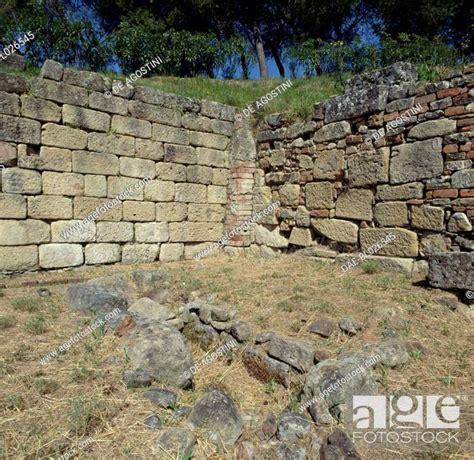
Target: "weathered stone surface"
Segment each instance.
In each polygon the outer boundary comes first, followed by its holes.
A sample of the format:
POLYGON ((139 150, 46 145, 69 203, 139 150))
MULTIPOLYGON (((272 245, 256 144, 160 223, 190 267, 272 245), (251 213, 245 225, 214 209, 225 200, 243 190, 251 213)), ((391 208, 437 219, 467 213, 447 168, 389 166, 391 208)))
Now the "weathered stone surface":
POLYGON ((421 206, 413 206, 411 209, 411 221, 412 227, 421 229, 430 230, 441 231, 445 229, 444 218, 444 212, 443 208, 436 207, 432 206, 425 205, 421 206))
POLYGON ((110 127, 110 115, 97 111, 74 106, 65 104, 62 108, 63 120, 64 125, 86 129, 90 130, 108 132, 110 127))
POLYGON ((268 352, 269 356, 270 356, 286 363, 293 367, 300 372, 307 372, 313 363, 314 355, 315 350, 311 344, 290 338, 279 336, 274 336, 269 343, 268 352))
POLYGON ((105 243, 97 243, 95 244, 88 244, 85 249, 85 260, 86 264, 102 264, 119 262, 121 259, 121 249, 119 244, 105 243))
POLYGON ((13 75, 1 74, 0 77, 0 91, 4 91, 8 93, 15 93, 20 94, 25 92, 29 89, 29 85, 26 79, 22 77, 13 75))
POLYGON ((117 156, 109 154, 92 152, 82 151, 72 151, 72 168, 74 172, 85 173, 90 174, 117 175, 119 171, 119 161, 117 156))
POLYGON ((97 222, 97 242, 103 242, 122 243, 126 242, 133 241, 134 235, 134 227, 133 223, 129 222, 97 222))
POLYGON ((176 392, 169 390, 157 388, 147 390, 144 394, 144 397, 150 400, 154 403, 159 407, 166 409, 173 408, 176 406, 178 396, 176 392))
POLYGON ((84 131, 64 126, 47 123, 43 127, 41 138, 42 144, 69 149, 77 149, 75 150, 85 149, 87 145, 87 133, 84 131))
POLYGON ((184 244, 180 243, 170 243, 161 245, 160 249, 160 253, 159 257, 160 261, 167 262, 180 260, 183 258, 184 250, 184 244))
POLYGON ((174 427, 176 428, 168 428, 162 431, 156 443, 158 449, 163 452, 164 451, 168 455, 177 455, 182 458, 191 458, 193 450, 196 443, 196 439, 192 432, 186 429, 174 427))
POLYGON ((377 190, 376 199, 382 201, 388 201, 416 199, 420 199, 423 198, 424 185, 421 183, 415 182, 417 183, 412 183, 394 186, 388 185, 383 185, 377 186, 377 190))
POLYGON ((79 244, 61 244, 54 243, 50 244, 39 245, 39 261, 40 267, 46 269, 61 268, 82 265, 84 261, 82 246, 79 244))
POLYGON ((13 165, 15 160, 17 159, 17 150, 16 145, 13 145, 9 143, 4 142, 0 142, 0 165, 7 166, 13 165))
POLYGON ((113 134, 95 133, 88 133, 88 149, 91 151, 122 156, 135 156, 135 142, 139 143, 139 139, 136 140, 132 137, 113 134))
POLYGON ((176 110, 169 109, 162 107, 158 109, 156 106, 137 101, 129 101, 129 108, 130 114, 134 117, 147 120, 151 122, 160 123, 167 125, 179 127, 181 126, 181 114, 176 110))
POLYGON ((41 174, 36 171, 31 171, 18 168, 8 168, 2 172, 2 188, 3 192, 17 194, 27 194, 29 195, 41 193, 42 187, 41 174))
POLYGON ((370 185, 381 183, 388 182, 389 162, 390 152, 388 148, 382 148, 374 152, 365 152, 361 154, 352 155, 347 159, 349 184, 352 187, 364 187, 370 185))
POLYGON ((156 302, 146 297, 143 297, 134 302, 129 308, 128 310, 130 313, 134 313, 144 318, 149 319, 160 322, 175 318, 175 314, 167 307, 156 302))
POLYGON ((52 222, 51 225, 52 242, 65 243, 78 243, 95 241, 96 227, 94 222, 89 222, 81 223, 81 221, 75 220, 67 220, 52 222), (77 223, 81 227, 74 227, 77 223), (66 231, 69 229, 71 230, 70 232, 66 231), (75 231, 72 231, 73 227, 75 231))
POLYGON ((68 173, 45 172, 42 174, 43 188, 43 193, 49 195, 65 195, 67 196, 84 195, 84 176, 80 174, 68 173))
POLYGON ((89 108, 96 109, 105 112, 121 115, 127 115, 128 109, 128 101, 127 101, 120 97, 107 97, 103 94, 98 92, 92 92, 89 96, 89 108))
POLYGON ((217 204, 200 204, 190 203, 188 207, 188 221, 217 222, 223 222, 225 215, 225 209, 223 205, 217 204))
POLYGON ((437 254, 432 255, 429 259, 429 269, 428 278, 430 285, 438 288, 447 289, 474 290, 474 252, 468 253, 464 252, 437 254))
MULTIPOLYGON (((398 273, 403 273, 411 275, 414 265, 413 259, 398 257, 392 257, 369 255, 364 253, 367 257, 363 260, 375 262, 382 271, 398 273)), ((337 264, 344 265, 351 263, 356 263, 361 260, 353 254, 339 254, 335 260, 337 264)))
POLYGON ((334 198, 334 185, 330 182, 320 182, 316 183, 308 183, 305 188, 306 196, 306 207, 308 210, 317 209, 331 209, 335 207, 334 198))
POLYGON ((345 137, 346 135, 351 134, 351 129, 350 124, 346 121, 339 121, 341 122, 331 123, 324 126, 317 131, 314 136, 314 142, 326 142, 341 139, 345 137))
POLYGON ((308 328, 309 332, 316 334, 322 337, 327 338, 331 335, 334 329, 334 323, 330 319, 326 318, 319 318, 319 319, 311 323, 308 328))
POLYGON ((313 175, 314 179, 335 179, 342 174, 344 167, 344 151, 342 150, 331 149, 331 150, 320 151, 314 160, 313 175))
POLYGON ((328 238, 340 242, 353 244, 358 242, 358 237, 359 227, 352 222, 338 219, 311 219, 311 224, 317 232, 328 238))
POLYGON ((144 197, 143 182, 140 182, 137 178, 117 177, 112 177, 107 177, 107 183, 108 197, 111 198, 117 197, 121 200, 129 200, 142 201, 144 197))
MULTIPOLYGON (((207 185, 213 183, 213 168, 197 165, 191 165, 186 167, 187 182, 198 183, 207 185)), ((222 184, 213 184, 216 185, 227 185, 227 183, 222 184)))
POLYGON ((0 90, 0 113, 8 115, 16 116, 20 116, 20 99, 18 95, 14 94, 7 93, 0 90))
POLYGON ((182 221, 186 219, 187 215, 187 205, 184 203, 179 203, 172 202, 168 203, 156 203, 156 220, 159 221, 171 222, 178 221, 182 221))
POLYGON ((207 148, 197 147, 197 163, 201 165, 222 168, 229 168, 229 153, 213 149, 207 148))
POLYGON ((124 347, 133 369, 145 371, 156 380, 159 384, 175 385, 181 388, 187 388, 191 383, 186 371, 193 366, 193 361, 191 352, 183 337, 177 329, 164 324, 163 323, 147 323, 147 327, 134 328, 131 333, 126 336, 124 340, 124 347))
MULTIPOLYGON (((329 435, 327 441, 330 447, 335 447, 339 449, 342 453, 344 459, 361 460, 362 458, 357 451, 355 445, 347 434, 339 429, 337 429, 329 435)), ((328 460, 321 455, 320 460, 328 460)))
POLYGON ((450 217, 448 224, 448 231, 456 233, 461 232, 471 232, 473 229, 472 225, 465 213, 457 212, 450 217))
POLYGON ((374 214, 375 220, 379 226, 385 227, 398 226, 403 226, 408 225, 408 207, 406 203, 402 202, 387 202, 383 203, 379 203, 375 206, 374 210, 374 214))
POLYGON ((173 201, 175 193, 175 186, 174 182, 168 181, 164 181, 154 180, 146 183, 144 191, 144 196, 145 200, 154 201, 161 201, 168 202, 173 201))
POLYGON ((41 132, 41 126, 39 122, 35 120, 33 120, 5 115, 0 115, 0 126, 2 126, 0 133, 0 140, 7 141, 11 141, 19 143, 33 144, 36 145, 40 144, 41 132))
POLYGON ((444 236, 436 233, 422 236, 420 243, 420 255, 424 257, 437 253, 448 252, 450 244, 450 240, 444 236))
POLYGON ((233 445, 243 432, 243 421, 239 410, 234 401, 228 395, 221 391, 217 390, 212 390, 199 400, 193 408, 189 416, 188 420, 194 428, 204 430, 212 443, 219 445, 233 445))
POLYGON ((156 141, 164 142, 168 143, 175 144, 189 145, 189 131, 183 128, 179 128, 153 123, 153 132, 152 139, 156 141))
POLYGON ((42 195, 40 196, 28 197, 28 216, 37 219, 71 219, 73 216, 72 200, 69 198, 57 196, 52 196, 42 195))
POLYGON ((153 179, 156 175, 156 171, 155 162, 151 160, 136 158, 122 157, 119 159, 120 167, 120 175, 125 176, 140 178, 148 177, 153 179))
POLYGON ((301 246, 306 247, 311 245, 312 241, 311 232, 309 228, 293 227, 291 234, 290 233, 289 243, 297 246, 301 246))
POLYGON ((369 343, 363 347, 363 352, 364 352, 371 356, 379 356, 379 363, 387 367, 393 368, 407 363, 409 359, 409 356, 405 345, 396 338, 389 338, 376 343, 369 343))
POLYGON ((22 219, 26 218, 26 198, 22 196, 15 194, 0 193, 0 218, 5 219, 22 219))
POLYGON ((147 121, 129 117, 125 117, 118 115, 114 115, 112 118, 112 123, 111 128, 115 133, 120 134, 143 138, 151 138, 151 123, 147 121))
POLYGON ((442 147, 441 137, 433 139, 400 145, 393 148, 390 166, 390 183, 395 184, 410 182, 418 180, 440 176, 443 171, 443 159, 441 151, 442 147))
POLYGON ((125 370, 122 375, 122 377, 128 388, 137 388, 150 386, 153 382, 153 378, 145 372, 141 371, 125 370))
POLYGON ((279 195, 280 201, 283 206, 291 206, 295 207, 298 206, 299 202, 300 190, 300 186, 296 184, 284 184, 279 190, 279 195))
POLYGON ((474 188, 474 169, 470 169, 468 170, 463 170, 454 172, 451 177, 451 183, 454 188, 474 188))
POLYGON ((173 222, 169 224, 170 236, 170 242, 196 242, 217 241, 223 234, 223 225, 220 223, 194 222, 187 222, 177 223, 173 222))
POLYGON ((283 412, 280 418, 278 423, 278 427, 277 436, 280 441, 294 441, 302 438, 310 432, 311 426, 311 422, 304 418, 301 414, 287 411, 289 412, 283 412))
POLYGON ((186 181, 186 166, 181 164, 167 163, 157 163, 156 168, 157 174, 157 178, 167 181, 184 182, 186 181))
POLYGON ((58 82, 40 79, 34 79, 31 85, 32 94, 36 97, 54 101, 61 103, 84 107, 88 104, 88 93, 86 89, 76 87, 63 82, 58 82))
MULTIPOLYGON (((13 252, 10 247, 0 247, 0 272, 21 272, 29 270, 38 269, 39 267, 38 260, 38 247, 34 245, 29 246, 16 246, 13 252)), ((0 239, 1 237, 1 225, 0 227, 0 239)))
POLYGON ((338 323, 340 329, 350 335, 354 335, 359 331, 362 329, 362 323, 361 323, 350 316, 349 316, 342 318, 338 323))
POLYGON ((125 201, 123 204, 123 220, 127 221, 140 222, 150 222, 155 220, 155 207, 154 203, 147 202, 125 201))
POLYGON ((112 208, 108 209, 111 206, 104 206, 109 201, 103 199, 90 197, 76 196, 74 199, 74 219, 82 219, 89 218, 96 221, 120 221, 122 218, 122 202, 115 203, 110 201, 112 208))
POLYGON ((338 196, 336 203, 336 217, 340 217, 358 220, 372 221, 372 209, 373 195, 370 190, 360 189, 351 189, 338 196))
POLYGON ((198 203, 207 203, 207 187, 201 184, 197 184, 177 183, 176 186, 175 199, 177 202, 198 203))
POLYGON ((180 145, 166 144, 165 147, 164 161, 172 163, 193 164, 197 164, 197 156, 196 149, 190 146, 180 145))
POLYGON ((386 229, 367 228, 363 229, 360 229, 360 243, 362 251, 367 251, 369 247, 375 248, 378 255, 401 257, 416 257, 418 254, 418 243, 417 234, 409 230, 394 228, 386 229), (393 242, 385 243, 390 232, 396 237, 393 242), (376 248, 379 245, 380 249, 376 248))
POLYGON ((427 122, 420 123, 415 126, 409 131, 408 136, 409 138, 420 139, 425 139, 438 136, 442 136, 454 133, 456 130, 456 121, 451 119, 444 118, 444 119, 425 121, 427 122))
POLYGON ((225 136, 214 134, 191 131, 189 133, 189 140, 190 144, 199 147, 203 147, 213 149, 221 150, 225 150, 229 144, 229 138, 225 136))
POLYGON ((38 220, 27 219, 27 220, 18 221, 14 220, 0 220, 0 246, 17 246, 35 244, 46 243, 50 241, 50 228, 48 224, 38 220))
POLYGON ((29 154, 28 147, 20 145, 18 149, 18 164, 19 168, 34 169, 41 171, 46 170, 59 171, 57 172, 63 171, 67 172, 72 170, 72 156, 70 150, 51 147, 41 147, 39 155, 35 154, 29 154))
POLYGON ((261 382, 266 383, 273 381, 280 383, 287 389, 289 385, 289 378, 290 366, 284 363, 259 352, 256 348, 252 347, 244 348, 243 355, 243 362, 250 375, 251 375, 261 382))
POLYGON ((207 202, 210 203, 217 204, 221 204, 223 205, 227 203, 227 188, 222 186, 210 185, 207 188, 207 202))
POLYGON ((163 160, 164 156, 164 149, 162 143, 146 139, 136 139, 136 155, 138 158, 142 158, 151 160, 155 161, 159 161, 163 160))
POLYGON ((110 86, 101 75, 93 72, 66 68, 63 74, 63 82, 69 83, 73 85, 82 87, 96 91, 102 92, 110 86))
POLYGON ((86 196, 97 197, 107 197, 107 181, 106 176, 98 175, 84 175, 84 193, 86 196))
POLYGON ((41 78, 53 80, 57 81, 61 81, 63 74, 63 68, 62 64, 53 60, 46 59, 43 65, 40 74, 41 78))
POLYGON ((153 262, 158 259, 159 249, 159 244, 125 244, 122 249, 122 262, 127 264, 146 263, 153 262))
POLYGON ((277 227, 272 230, 270 230, 266 227, 259 225, 255 226, 255 235, 257 244, 277 248, 283 248, 288 247, 289 242, 284 236, 280 234, 279 228, 277 227))
POLYGON ((164 222, 152 222, 148 223, 135 223, 135 241, 140 242, 151 243, 166 242, 169 237, 168 228, 168 224, 164 222))

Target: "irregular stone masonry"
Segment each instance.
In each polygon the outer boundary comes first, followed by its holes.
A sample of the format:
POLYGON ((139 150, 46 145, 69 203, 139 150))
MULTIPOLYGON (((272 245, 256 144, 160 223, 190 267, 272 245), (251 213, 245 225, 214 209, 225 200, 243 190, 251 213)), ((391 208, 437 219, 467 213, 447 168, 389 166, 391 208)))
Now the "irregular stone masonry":
POLYGON ((230 253, 248 252, 265 256, 309 246, 324 257, 359 252, 392 232, 397 238, 376 254, 386 265, 426 275, 426 258, 438 252, 473 250, 474 188, 473 150, 474 67, 454 72, 436 83, 419 84, 414 66, 402 63, 348 81, 345 93, 315 105, 312 118, 288 125, 284 113, 267 116, 254 135, 247 120, 235 121, 236 108, 214 102, 183 97, 144 87, 129 88, 109 98, 104 95, 116 83, 92 72, 64 69, 60 64, 46 60, 39 78, 30 81, 18 76, 0 74, 0 203, 0 273, 120 262, 129 263, 188 259, 277 200, 282 204, 256 226, 232 238, 224 250, 230 253), (60 238, 61 231, 76 224, 146 175, 152 179, 143 189, 113 207, 65 241, 60 238), (371 144, 364 140, 379 137, 371 144))

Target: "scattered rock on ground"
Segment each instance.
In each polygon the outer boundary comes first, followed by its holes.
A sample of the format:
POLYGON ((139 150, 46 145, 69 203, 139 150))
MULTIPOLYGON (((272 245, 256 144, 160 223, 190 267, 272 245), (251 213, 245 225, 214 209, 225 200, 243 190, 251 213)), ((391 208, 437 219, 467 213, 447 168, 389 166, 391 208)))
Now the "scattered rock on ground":
POLYGON ((235 403, 228 395, 221 391, 217 390, 212 390, 199 400, 193 408, 188 420, 195 429, 199 428, 205 431, 210 441, 217 445, 233 445, 241 435, 243 430, 243 423, 241 415, 238 408, 235 403))
POLYGON ((257 433, 260 440, 265 441, 269 440, 276 435, 278 427, 278 421, 274 414, 269 413, 266 418, 261 428, 257 433))
POLYGON ((277 444, 276 450, 277 454, 277 458, 280 460, 305 460, 306 456, 306 452, 305 448, 296 444, 292 443, 286 443, 282 442, 277 444))
POLYGON ((173 458, 190 458, 195 444, 196 444, 196 439, 191 430, 175 427, 164 430, 157 440, 157 447, 168 454, 173 458))
POLYGON ((405 345, 396 338, 389 338, 376 343, 370 343, 363 347, 363 351, 374 357, 378 355, 382 359, 378 362, 384 366, 392 368, 407 362, 409 358, 405 345))
POLYGON ((192 410, 192 407, 188 406, 182 406, 175 410, 175 411, 173 414, 173 418, 177 420, 181 419, 185 418, 184 419, 188 417, 192 410))
POLYGON ((123 371, 123 379, 126 384, 128 388, 136 388, 149 386, 153 383, 153 378, 145 372, 141 371, 128 370, 123 371))
POLYGON ((248 341, 251 335, 251 328, 248 322, 240 320, 233 323, 230 329, 230 333, 237 341, 242 342, 248 341))
POLYGON ((145 392, 144 396, 160 407, 167 409, 172 408, 176 406, 177 398, 178 397, 177 393, 169 390, 163 389, 153 388, 145 392))
POLYGON ((38 295, 41 297, 49 297, 50 295, 50 291, 46 288, 39 288, 37 291, 38 295))
POLYGON ((349 334, 350 335, 354 335, 359 331, 362 329, 362 323, 361 323, 350 316, 343 318, 339 321, 339 326, 341 330, 349 334))
POLYGON ((142 297, 131 305, 128 310, 129 313, 134 313, 138 315, 143 318, 154 320, 160 322, 166 321, 175 318, 175 314, 167 307, 156 302, 146 297, 142 297))
POLYGON ((238 460, 255 460, 255 447, 252 443, 247 441, 242 441, 244 442, 239 442, 236 446, 234 450, 235 459, 238 460))
POLYGON ((266 343, 270 341, 274 336, 275 338, 275 333, 270 331, 267 331, 258 333, 257 334, 255 338, 255 343, 258 344, 266 343))
POLYGON ((336 446, 335 445, 323 444, 321 447, 319 454, 320 456, 320 460, 344 460, 344 458, 343 451, 336 446))
POLYGON ((347 434, 339 429, 337 429, 329 435, 327 441, 329 445, 334 446, 340 449, 343 453, 345 459, 360 460, 361 458, 356 449, 355 445, 347 434))
POLYGON ((319 335, 322 337, 327 338, 331 335, 334 329, 334 323, 330 320, 326 318, 321 318, 311 323, 308 328, 309 332, 319 335))
POLYGON ((183 333, 190 341, 199 343, 200 347, 204 350, 209 350, 215 343, 219 339, 219 335, 213 327, 209 325, 200 323, 192 323, 186 324, 183 330, 183 333))
POLYGON ((268 353, 270 356, 288 364, 300 372, 307 372, 313 364, 315 350, 313 346, 305 342, 281 336, 276 336, 269 342, 268 353))
POLYGON ((278 431, 277 436, 280 441, 292 441, 303 438, 311 429, 311 423, 305 418, 300 414, 292 412, 283 412, 278 424, 278 431))
POLYGON ((144 420, 144 424, 150 428, 153 429, 159 429, 161 426, 161 421, 159 417, 156 415, 154 414, 149 416, 144 420))
POLYGON ((314 362, 317 363, 321 362, 327 359, 331 359, 332 357, 332 356, 328 351, 324 350, 316 350, 315 353, 314 358, 314 362))
POLYGON ((244 365, 251 376, 264 383, 268 383, 272 380, 281 384, 287 389, 289 385, 289 378, 290 366, 280 361, 274 359, 262 353, 254 347, 250 347, 245 349, 242 356, 244 365))

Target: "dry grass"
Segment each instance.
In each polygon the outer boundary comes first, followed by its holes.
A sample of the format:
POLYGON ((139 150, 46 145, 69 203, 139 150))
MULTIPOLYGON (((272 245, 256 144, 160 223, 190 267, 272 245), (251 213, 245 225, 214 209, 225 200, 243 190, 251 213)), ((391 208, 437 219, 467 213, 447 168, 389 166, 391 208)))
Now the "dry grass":
MULTIPOLYGON (((306 340, 334 355, 342 350, 358 350, 369 341, 380 340, 385 326, 394 328, 411 348, 411 360, 401 368, 387 371, 377 370, 377 377, 385 393, 410 392, 416 394, 472 394, 472 325, 460 311, 453 312, 432 302, 438 292, 415 286, 405 276, 383 273, 367 274, 354 270, 340 278, 337 268, 295 256, 286 256, 275 260, 219 257, 198 261, 187 261, 158 265, 172 275, 173 287, 182 295, 216 293, 219 300, 239 309, 241 318, 254 324, 254 331, 271 330, 306 340), (351 338, 337 331, 328 340, 307 333, 307 324, 323 315, 336 321, 346 315, 350 315, 364 323, 363 333, 351 338)), ((0 432, 2 436, 0 458, 46 458, 59 455, 89 436, 95 441, 76 456, 81 459, 174 458, 154 447, 159 432, 148 429, 143 423, 144 417, 157 413, 165 426, 175 426, 171 411, 156 409, 151 402, 142 397, 143 389, 127 390, 120 375, 128 363, 116 336, 97 331, 45 366, 37 361, 84 327, 90 318, 71 310, 62 300, 67 281, 131 271, 129 266, 91 268, 53 273, 27 274, 6 279, 0 296, 1 402, 0 432), (37 284, 48 287, 51 297, 41 298, 36 294, 37 284)), ((255 414, 261 421, 269 411, 279 414, 284 407, 295 404, 303 381, 302 376, 295 376, 288 390, 277 384, 263 384, 248 375, 239 352, 231 350, 221 359, 210 364, 195 375, 195 392, 180 392, 179 405, 191 405, 211 386, 225 388, 239 405, 243 414, 255 414)), ((230 459, 234 456, 200 440, 194 451, 197 459, 230 459)), ((414 458, 415 454, 395 448, 382 453, 380 458, 414 458)), ((374 458, 367 446, 357 445, 364 458, 374 458)), ((424 458, 448 458, 448 452, 436 452, 424 458)), ((206 354, 193 344, 195 362, 206 354)), ((257 440, 250 431, 245 434, 246 439, 257 440)), ((157 268, 156 264, 132 268, 157 268)), ((459 453, 455 458, 469 458, 459 453)))

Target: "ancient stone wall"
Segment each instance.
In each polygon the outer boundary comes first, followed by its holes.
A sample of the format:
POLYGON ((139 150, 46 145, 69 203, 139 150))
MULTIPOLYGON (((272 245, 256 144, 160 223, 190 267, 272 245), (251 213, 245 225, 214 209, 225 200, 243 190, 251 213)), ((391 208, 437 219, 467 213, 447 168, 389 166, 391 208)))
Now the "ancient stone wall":
POLYGON ((129 88, 125 86, 115 96, 109 92, 117 84, 95 73, 66 69, 52 61, 46 61, 39 78, 28 80, 18 76, 0 74, 0 151, 1 179, 0 208, 0 272, 13 272, 37 269, 50 269, 100 263, 166 261, 192 257, 205 243, 218 240, 223 234, 226 215, 227 193, 231 170, 230 146, 234 128, 234 108, 213 102, 196 100, 165 93, 146 87, 129 88), (90 215, 89 222, 80 223, 90 215))
POLYGON ((256 137, 258 168, 255 175, 254 204, 256 209, 269 202, 280 201, 282 206, 265 224, 256 228, 254 243, 277 250, 302 249, 308 255, 337 258, 343 263, 352 257, 345 254, 363 251, 378 255, 373 257, 392 269, 408 272, 415 270, 426 272, 426 262, 413 263, 415 259, 425 259, 433 253, 474 250, 472 223, 474 219, 474 148, 472 144, 474 121, 474 67, 452 73, 441 81, 429 84, 419 84, 414 66, 400 63, 378 72, 354 78, 347 83, 345 93, 318 104, 310 121, 288 124, 283 114, 276 114, 266 118, 256 137), (384 242, 391 231, 395 240, 374 249, 376 242, 384 242))

